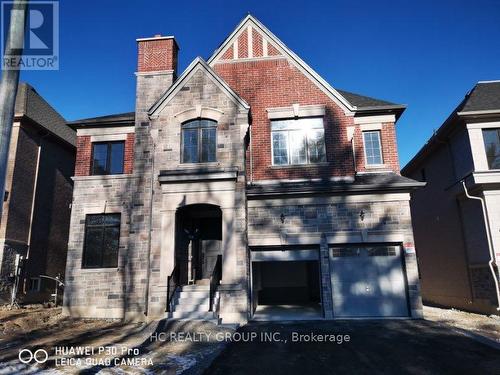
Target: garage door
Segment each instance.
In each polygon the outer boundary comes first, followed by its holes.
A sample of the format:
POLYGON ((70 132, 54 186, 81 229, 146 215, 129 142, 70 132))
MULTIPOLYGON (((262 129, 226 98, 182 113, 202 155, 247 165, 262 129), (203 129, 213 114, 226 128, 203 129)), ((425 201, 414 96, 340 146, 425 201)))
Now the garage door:
POLYGON ((330 249, 331 276, 334 311, 335 317, 401 317, 408 316, 407 294, 400 246, 374 246, 364 247, 335 247, 330 249))

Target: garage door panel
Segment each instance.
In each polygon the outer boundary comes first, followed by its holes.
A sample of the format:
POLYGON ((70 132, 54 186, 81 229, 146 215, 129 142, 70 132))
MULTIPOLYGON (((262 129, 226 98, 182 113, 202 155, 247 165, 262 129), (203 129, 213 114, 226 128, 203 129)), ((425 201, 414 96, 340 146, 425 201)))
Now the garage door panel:
POLYGON ((380 316, 384 317, 391 316, 408 316, 406 289, 402 265, 400 249, 398 246, 369 246, 361 247, 333 248, 330 253, 331 269, 331 276, 334 310, 335 316, 342 317, 380 316))

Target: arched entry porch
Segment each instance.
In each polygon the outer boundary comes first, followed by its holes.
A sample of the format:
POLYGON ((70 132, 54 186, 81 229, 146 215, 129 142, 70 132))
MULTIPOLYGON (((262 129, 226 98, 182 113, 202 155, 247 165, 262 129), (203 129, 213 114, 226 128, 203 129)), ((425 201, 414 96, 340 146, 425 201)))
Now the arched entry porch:
POLYGON ((208 284, 217 262, 217 258, 222 255, 222 211, 220 207, 212 204, 193 204, 179 207, 176 212, 175 251, 175 263, 179 270, 179 285, 196 284, 208 284))

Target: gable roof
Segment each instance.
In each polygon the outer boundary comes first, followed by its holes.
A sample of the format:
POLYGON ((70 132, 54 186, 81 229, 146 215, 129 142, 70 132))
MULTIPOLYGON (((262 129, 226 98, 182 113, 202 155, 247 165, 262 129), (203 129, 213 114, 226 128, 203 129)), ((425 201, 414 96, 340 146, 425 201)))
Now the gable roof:
POLYGON ((97 126, 114 126, 129 125, 133 125, 135 120, 135 112, 125 112, 127 113, 122 113, 102 116, 75 120, 67 123, 73 128, 88 127, 97 126))
POLYGON ((443 144, 442 139, 450 134, 458 128, 465 126, 466 122, 463 116, 479 116, 500 113, 500 81, 479 81, 457 106, 439 128, 433 134, 411 160, 401 169, 401 174, 408 175, 419 166, 422 161, 437 148, 443 144))
POLYGON ((207 60, 208 64, 212 66, 217 60, 221 58, 243 30, 250 26, 255 28, 273 43, 279 50, 282 54, 289 58, 290 61, 328 96, 343 108, 346 114, 366 109, 375 110, 379 109, 384 110, 404 110, 405 106, 396 104, 335 89, 296 54, 292 51, 278 38, 258 20, 253 16, 249 14, 241 21, 234 30, 213 53, 211 57, 207 60))
POLYGON ((162 110, 163 108, 170 100, 184 85, 192 76, 195 72, 201 69, 207 73, 211 80, 225 92, 233 102, 248 110, 250 106, 220 78, 206 62, 200 57, 196 57, 191 63, 172 85, 167 90, 151 107, 148 112, 148 116, 153 116, 162 110))
POLYGON ((32 86, 24 82, 20 82, 19 85, 15 105, 15 116, 25 116, 56 136, 66 142, 74 146, 76 145, 76 134, 74 130, 68 126, 65 119, 41 96, 37 92, 32 86))
POLYGON ((466 114, 471 112, 494 111, 500 112, 500 80, 495 81, 482 81, 478 82, 468 95, 462 109, 460 110, 460 114, 466 114))
POLYGON ((338 92, 345 98, 354 106, 359 110, 378 109, 402 109, 406 108, 406 105, 398 104, 383 100, 361 95, 346 91, 337 89, 338 92))

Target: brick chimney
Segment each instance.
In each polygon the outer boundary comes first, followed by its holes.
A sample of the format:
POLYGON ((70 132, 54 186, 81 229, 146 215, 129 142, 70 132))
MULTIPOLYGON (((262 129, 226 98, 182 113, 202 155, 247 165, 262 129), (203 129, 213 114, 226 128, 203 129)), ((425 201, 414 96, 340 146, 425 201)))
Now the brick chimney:
POLYGON ((137 81, 136 94, 136 122, 139 121, 143 122, 147 120, 145 113, 160 97, 172 84, 176 77, 177 73, 177 64, 178 46, 173 36, 167 36, 155 35, 154 37, 137 39, 138 49, 137 81))
POLYGON ((177 62, 178 46, 173 36, 166 36, 156 35, 151 38, 143 38, 137 39, 138 45, 138 72, 159 72, 172 71, 175 79, 177 71, 177 62))

